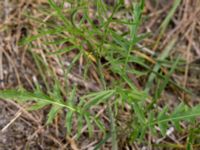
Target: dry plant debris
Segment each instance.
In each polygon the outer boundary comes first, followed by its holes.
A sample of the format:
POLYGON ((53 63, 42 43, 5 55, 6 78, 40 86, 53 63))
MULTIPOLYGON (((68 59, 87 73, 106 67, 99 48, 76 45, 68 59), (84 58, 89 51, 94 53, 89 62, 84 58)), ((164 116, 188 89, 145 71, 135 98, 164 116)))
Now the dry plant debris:
MULTIPOLYGON (((121 74, 114 74, 120 69, 127 68, 118 63, 113 62, 113 72, 108 66, 108 62, 107 53, 101 51, 105 48, 111 49, 108 44, 100 50, 97 46, 102 37, 109 42, 113 40, 108 31, 96 31, 95 26, 96 36, 91 33, 80 36, 77 30, 71 33, 67 31, 63 32, 63 22, 62 17, 70 18, 74 26, 82 30, 86 30, 92 28, 90 24, 82 18, 90 18, 94 25, 98 28, 101 24, 98 17, 97 8, 88 3, 83 2, 83 6, 76 5, 76 1, 65 1, 63 7, 63 13, 56 7, 62 5, 62 1, 42 0, 0 0, 0 87, 1 91, 7 89, 14 89, 22 87, 28 91, 31 91, 36 88, 41 88, 45 95, 56 84, 55 81, 59 83, 59 89, 64 100, 72 96, 76 105, 80 103, 81 97, 87 93, 101 91, 102 89, 102 95, 106 96, 110 99, 109 103, 104 103, 97 105, 91 110, 91 114, 99 118, 104 124, 106 132, 110 133, 109 129, 117 133, 113 135, 109 134, 105 135, 97 125, 93 127, 92 131, 95 136, 91 136, 90 130, 87 123, 92 121, 87 119, 80 127, 79 119, 74 119, 71 134, 67 134, 65 126, 65 115, 68 111, 64 110, 60 110, 54 120, 48 120, 54 124, 46 125, 47 115, 51 107, 47 106, 37 111, 29 111, 28 108, 33 105, 33 100, 23 104, 12 101, 0 101, 0 149, 54 149, 91 150, 98 146, 102 149, 146 149, 150 150, 171 149, 199 149, 199 120, 192 124, 184 121, 180 123, 182 130, 178 133, 173 124, 168 124, 166 135, 164 135, 161 126, 164 124, 152 126, 158 134, 155 135, 150 132, 144 134, 144 141, 139 141, 135 140, 140 133, 137 135, 131 134, 137 131, 137 126, 132 128, 135 117, 132 108, 128 103, 122 104, 116 108, 115 101, 112 90, 104 91, 105 83, 108 88, 115 85, 116 89, 121 86, 126 87, 121 92, 126 96, 134 97, 135 95, 128 94, 131 90, 130 85, 134 84, 138 91, 142 91, 149 82, 150 86, 146 88, 150 96, 146 98, 148 110, 156 108, 155 115, 162 111, 164 118, 178 106, 182 107, 181 102, 185 102, 189 107, 183 106, 184 110, 193 107, 193 111, 198 111, 195 106, 199 104, 200 98, 200 18, 200 0, 162 0, 158 1, 146 0, 142 14, 143 18, 138 30, 138 34, 147 33, 142 41, 138 43, 130 50, 130 54, 140 58, 141 63, 146 63, 152 71, 148 72, 136 63, 128 63, 129 57, 126 62, 130 68, 136 72, 129 72, 127 76, 129 84, 119 85, 121 74), (57 30, 46 30, 46 32, 55 32, 60 35, 50 34, 46 36, 45 31, 40 29, 52 29, 56 25, 58 26, 57 30), (162 93, 158 93, 161 87, 166 82, 170 80, 169 84, 164 88, 162 93), (118 109, 116 117, 112 117, 111 109, 118 109), (88 7, 88 16, 84 16, 84 9, 82 7, 88 7), (76 46, 81 44, 83 53, 78 53, 79 49, 76 46), (22 46, 20 43, 26 38, 25 42, 29 43, 22 46), (61 19, 56 19, 56 14, 60 13, 61 19), (49 2, 56 2, 57 5, 49 5, 49 2), (189 89, 195 94, 188 94, 187 89, 189 89), (73 88, 77 95, 73 97, 73 90, 73 88), (69 36, 74 41, 67 41, 69 36), (53 44, 55 40, 59 40, 57 44, 53 44), (103 33, 109 36, 101 36, 103 33), (173 66, 177 60, 177 66, 173 66), (66 48, 70 47, 73 51, 66 48), (177 56, 180 60, 178 63, 177 56), (153 75, 152 72, 158 73, 153 75), (94 36, 93 40, 90 36, 94 36), (116 122, 113 126, 112 122, 116 122), (75 15, 70 16, 71 13, 75 15), (167 78, 162 79, 163 76, 167 78)), ((112 14, 116 1, 112 0, 103 0, 105 6, 109 8, 106 13, 103 11, 103 7, 98 11, 106 14, 100 15, 102 20, 109 16, 123 22, 125 17, 129 22, 133 16, 129 13, 135 0, 124 0, 122 9, 112 14)), ((131 36, 126 36, 130 29, 126 25, 114 21, 105 25, 113 31, 114 40, 122 42, 117 44, 122 47, 127 41, 120 41, 117 34, 122 35, 129 41, 131 36)), ((136 114, 143 116, 138 111, 136 114)), ((86 100, 90 99, 89 95, 86 100)), ((115 45, 117 49, 121 49, 115 45)))

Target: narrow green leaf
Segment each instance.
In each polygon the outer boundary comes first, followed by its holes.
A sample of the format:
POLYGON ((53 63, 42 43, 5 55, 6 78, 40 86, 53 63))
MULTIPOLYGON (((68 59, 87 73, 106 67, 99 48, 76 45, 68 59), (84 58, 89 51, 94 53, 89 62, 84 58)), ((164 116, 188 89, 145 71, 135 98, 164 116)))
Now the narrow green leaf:
POLYGON ((59 55, 70 52, 71 51, 75 49, 76 48, 80 48, 76 46, 68 46, 70 47, 66 47, 62 49, 58 50, 54 52, 50 52, 47 54, 52 55, 59 55))
POLYGON ((60 81, 57 79, 55 79, 55 82, 53 86, 53 91, 52 96, 55 100, 59 100, 61 103, 62 98, 61 91, 60 86, 61 88, 60 81))
POLYGON ((33 101, 44 101, 53 105, 63 107, 71 110, 72 111, 76 111, 76 109, 67 105, 66 105, 63 103, 59 101, 55 100, 54 100, 48 96, 44 94, 32 93, 24 90, 18 91, 20 90, 2 90, 4 91, 0 91, 0 98, 4 99, 7 100, 5 99, 17 100, 18 102, 33 101))
POLYGON ((165 31, 170 21, 174 14, 181 2, 181 0, 175 0, 172 6, 173 6, 169 12, 165 19, 162 23, 160 27, 161 29, 161 37, 162 35, 165 31))
POLYGON ((101 130, 104 134, 106 130, 102 122, 97 118, 93 118, 94 122, 100 130, 101 130))
POLYGON ((48 112, 48 117, 47 124, 51 124, 53 121, 53 120, 56 116, 59 111, 60 109, 61 111, 61 107, 57 106, 52 106, 52 107, 49 113, 48 112))
POLYGON ((111 136, 112 135, 110 131, 109 133, 106 134, 105 138, 103 138, 96 146, 95 144, 94 150, 99 150, 102 146, 102 145, 106 143, 107 141, 111 136))
POLYGON ((137 118, 138 118, 138 119, 141 124, 145 124, 146 122, 144 111, 142 109, 137 103, 133 103, 133 105, 132 105, 137 118))
MULTIPOLYGON (((67 133, 70 134, 71 134, 72 127, 73 115, 73 111, 68 110, 66 114, 66 118, 65 125, 67 128, 67 133)), ((76 91, 76 86, 74 86, 69 98, 67 101, 67 104, 72 107, 74 106, 75 97, 76 91)))
POLYGON ((88 115, 84 115, 88 129, 89 135, 89 137, 92 137, 94 135, 93 132, 93 126, 92 126, 90 117, 88 115))
POLYGON ((78 121, 77 119, 78 123, 78 139, 80 137, 83 126, 83 116, 82 115, 78 115, 78 121))
POLYGON ((66 116, 65 120, 66 118, 65 123, 65 125, 67 129, 67 132, 70 136, 72 129, 72 125, 73 121, 72 123, 73 119, 73 112, 71 111, 67 111, 66 116))
POLYGON ((139 140, 142 141, 143 141, 145 135, 148 128, 146 125, 147 124, 145 124, 141 126, 140 131, 139 140))
POLYGON ((37 102, 35 102, 37 103, 33 105, 29 108, 28 109, 28 110, 33 111, 34 110, 38 110, 50 104, 51 103, 39 101, 37 102))
POLYGON ((109 90, 107 91, 103 91, 90 94, 86 96, 83 97, 86 98, 90 99, 90 101, 89 101, 84 105, 84 109, 86 110, 93 106, 103 102, 112 96, 113 96, 113 95, 115 91, 113 90, 109 90))
POLYGON ((132 128, 133 131, 130 133, 130 141, 132 141, 132 142, 136 140, 137 138, 138 140, 138 136, 139 137, 142 126, 140 124, 139 126, 137 125, 133 127, 132 128))
POLYGON ((169 72, 165 77, 164 80, 158 89, 157 98, 161 98, 160 97, 162 93, 162 92, 165 88, 169 82, 169 80, 171 76, 175 70, 177 66, 179 61, 179 57, 178 57, 172 66, 169 72))
POLYGON ((38 34, 23 38, 19 43, 19 45, 25 45, 30 43, 38 39, 39 38, 40 38, 47 35, 58 34, 62 32, 63 32, 64 28, 62 27, 57 26, 56 28, 52 29, 50 29, 40 30, 38 34))
POLYGON ((156 135, 155 125, 151 123, 154 122, 155 117, 155 113, 152 111, 151 111, 148 116, 149 128, 149 129, 153 135, 156 135))
MULTIPOLYGON (((179 116, 183 115, 183 113, 187 110, 187 106, 183 103, 180 103, 173 112, 170 117, 175 118, 179 116)), ((175 119, 177 120, 172 120, 172 122, 177 130, 180 131, 181 129, 180 125, 179 122, 180 124, 180 119, 175 119)))
POLYGON ((64 23, 66 27, 68 27, 72 24, 69 22, 69 19, 68 21, 64 15, 64 13, 63 13, 61 8, 58 6, 57 5, 54 1, 55 0, 48 0, 49 3, 52 8, 56 11, 57 15, 64 23))
MULTIPOLYGON (((164 50, 163 52, 158 59, 159 60, 165 60, 169 54, 169 53, 172 49, 174 46, 176 42, 176 39, 173 39, 167 46, 164 50)), ((154 73, 151 73, 148 79, 147 83, 145 87, 145 91, 148 92, 150 91, 148 90, 150 90, 154 80, 156 76, 154 73)), ((153 72, 158 72, 161 66, 160 64, 156 64, 153 69, 153 72)))
POLYGON ((163 120, 167 118, 166 112, 168 111, 168 107, 166 107, 168 106, 164 107, 160 113, 159 112, 158 118, 158 125, 161 131, 161 133, 164 137, 165 136, 168 126, 168 122, 159 122, 161 120, 163 120))

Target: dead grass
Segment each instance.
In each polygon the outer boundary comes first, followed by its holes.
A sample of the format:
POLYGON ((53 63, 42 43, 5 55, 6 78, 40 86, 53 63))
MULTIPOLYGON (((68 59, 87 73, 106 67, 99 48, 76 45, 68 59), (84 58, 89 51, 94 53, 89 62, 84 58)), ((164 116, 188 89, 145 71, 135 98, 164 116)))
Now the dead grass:
MULTIPOLYGON (((28 13, 35 17, 46 21, 52 14, 46 15, 37 8, 47 7, 47 0, 11 0, 13 1, 5 0, 0 2, 0 9, 2 12, 0 15, 0 89, 6 89, 23 86, 27 89, 32 89, 35 83, 45 84, 42 80, 41 74, 34 63, 31 53, 28 52, 27 46, 19 46, 18 42, 27 35, 38 34, 38 29, 42 24, 24 16, 28 13)), ((147 0, 144 13, 146 19, 140 31, 147 31, 153 33, 143 41, 142 46, 156 53, 162 52, 169 43, 172 38, 178 38, 177 43, 170 55, 171 58, 175 58, 177 54, 181 54, 182 59, 186 61, 186 65, 184 70, 184 74, 174 74, 174 80, 184 87, 191 88, 198 93, 200 88, 199 84, 194 83, 200 83, 200 78, 191 80, 193 74, 190 63, 200 58, 200 0, 183 0, 181 3, 162 37, 157 46, 155 44, 159 36, 159 26, 165 18, 174 1, 161 0, 155 5, 152 0, 147 0)), ((97 136, 89 139, 87 134, 80 138, 79 141, 75 141, 74 137, 66 137, 63 120, 63 114, 59 115, 52 126, 44 126, 46 110, 31 113, 26 110, 27 106, 22 106, 14 102, 0 102, 0 149, 22 149, 26 148, 35 149, 71 149, 75 150, 79 149, 87 149, 91 148, 102 138, 101 134, 96 133, 97 136)), ((64 73, 62 71, 62 65, 60 61, 64 62, 64 66, 68 66, 75 55, 74 53, 70 53, 61 58, 60 60, 52 56, 46 55, 46 49, 54 50, 59 48, 52 45, 47 47, 39 39, 33 42, 33 51, 37 54, 41 56, 45 64, 48 64, 53 72, 59 79, 63 85, 68 82, 68 84, 75 83, 80 87, 78 92, 79 96, 88 91, 96 91, 101 88, 101 82, 97 74, 94 66, 89 67, 89 78, 85 79, 83 76, 82 67, 84 63, 83 58, 79 60, 76 68, 68 76, 68 81, 65 81, 64 73)), ((160 103, 165 102, 172 106, 179 101, 179 97, 192 106, 199 102, 200 97, 191 97, 181 92, 166 90, 161 99, 160 103), (168 99, 174 99, 171 101, 168 99)), ((182 134, 172 133, 171 135, 158 139, 149 135, 148 140, 168 145, 171 143, 178 149, 185 148, 185 143, 188 132, 183 132, 182 134)), ((140 88, 144 87, 144 81, 138 79, 131 75, 132 81, 140 88)), ((110 74, 105 69, 106 79, 111 81, 118 78, 110 74)), ((102 116, 106 120, 108 119, 104 113, 106 108, 97 108, 99 111, 98 115, 102 116)), ((153 65, 155 61, 151 55, 143 54, 153 65)), ((141 149, 141 145, 134 143, 129 146, 133 149, 141 149)), ((50 72, 47 71, 46 78, 47 82, 51 83, 50 72)), ((124 116, 119 118, 126 121, 130 114, 121 114, 124 116)), ((162 149, 149 144, 147 149, 162 149)), ((110 149, 110 143, 106 143, 102 149, 110 149)), ((54 37, 48 37, 42 40, 53 41, 54 37)), ((126 135, 122 135, 121 139, 125 139, 126 135)), ((86 126, 82 130, 83 134, 86 128, 86 126)), ((200 68, 200 63, 196 66, 200 68)), ((129 145, 124 144, 124 148, 129 145)), ((123 144, 127 142, 122 140, 123 144)), ((128 0, 127 3, 128 8, 128 0)))

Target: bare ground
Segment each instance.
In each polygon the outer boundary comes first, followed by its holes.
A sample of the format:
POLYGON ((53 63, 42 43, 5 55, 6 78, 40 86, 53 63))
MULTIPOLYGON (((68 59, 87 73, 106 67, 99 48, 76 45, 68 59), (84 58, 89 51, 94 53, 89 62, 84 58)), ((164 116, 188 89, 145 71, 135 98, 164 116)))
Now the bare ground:
MULTIPOLYGON (((36 17, 43 18, 43 14, 37 9, 40 7, 46 6, 47 2, 44 0, 1 0, 0 5, 0 88, 3 89, 15 88, 22 84, 27 89, 32 89, 35 81, 40 82, 40 77, 32 58, 31 54, 27 52, 27 46, 18 46, 18 42, 27 35, 37 33, 37 28, 38 24, 24 15, 27 12, 36 17)), ((78 147, 82 149, 89 149, 101 139, 101 134, 89 139, 86 133, 77 141, 73 141, 73 137, 66 137, 63 119, 63 113, 58 117, 53 125, 49 126, 45 126, 45 116, 49 108, 39 111, 30 113, 24 109, 28 106, 9 101, 5 102, 0 100, 0 149, 4 150, 17 149, 71 149, 76 150, 78 147)), ((171 8, 173 1, 160 0, 156 5, 152 0, 147 0, 145 8, 144 15, 148 16, 143 25, 140 31, 151 31, 151 36, 144 40, 143 45, 154 51, 159 52, 168 44, 172 37, 176 37, 178 41, 170 56, 174 58, 177 54, 181 54, 188 64, 196 60, 200 57, 200 2, 199 0, 183 0, 177 11, 172 19, 159 43, 155 45, 155 41, 158 40, 158 28, 171 8)), ((190 65, 185 66, 185 74, 179 75, 173 75, 177 82, 184 81, 180 83, 186 87, 191 88, 199 95, 199 72, 192 73, 193 69, 190 69, 190 65)), ((78 75, 77 70, 73 71, 70 77, 70 82, 76 82, 87 90, 100 88, 98 85, 98 79, 95 78, 95 73, 91 73, 91 82, 84 81, 82 77, 78 75)), ((199 97, 189 97, 182 93, 170 93, 166 92, 163 96, 161 102, 167 99, 173 99, 177 102, 178 97, 182 97, 191 105, 195 105, 195 103, 199 103, 199 97)), ((186 133, 182 135, 173 135, 177 138, 170 137, 163 139, 163 143, 167 142, 184 144, 186 133)), ((37 40, 34 44, 38 47, 34 50, 45 57, 43 51, 46 47, 42 45, 41 41, 37 40)), ((48 60, 55 72, 60 73, 56 62, 58 61, 52 58, 48 60)), ((133 143, 135 149, 140 149, 140 145, 133 143)), ((109 143, 101 149, 110 149, 109 143)), ((65 56, 71 58, 73 54, 65 56)), ((172 100, 171 104, 173 107, 174 103, 172 100)), ((200 69, 200 62, 198 66, 200 69)), ((144 86, 139 83, 141 87, 144 86)), ((85 90, 79 92, 83 93, 85 90)))

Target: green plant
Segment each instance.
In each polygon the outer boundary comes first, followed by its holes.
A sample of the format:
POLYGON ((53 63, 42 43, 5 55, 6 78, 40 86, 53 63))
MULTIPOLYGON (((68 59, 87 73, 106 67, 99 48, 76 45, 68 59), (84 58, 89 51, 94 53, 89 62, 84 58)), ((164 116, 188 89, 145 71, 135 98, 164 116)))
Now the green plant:
MULTIPOLYGON (((131 107, 130 115, 132 115, 132 119, 127 137, 132 140, 139 140, 143 139, 148 130, 155 134, 155 126, 159 127, 162 135, 164 136, 171 124, 181 131, 180 122, 183 121, 195 122, 195 118, 200 115, 199 105, 191 108, 181 102, 173 111, 169 111, 168 107, 161 108, 160 112, 158 106, 153 107, 161 97, 162 93, 169 83, 180 88, 170 77, 174 72, 179 62, 179 58, 172 62, 168 59, 169 53, 177 41, 173 39, 162 53, 157 58, 153 58, 156 62, 154 67, 141 55, 134 55, 137 50, 146 56, 142 50, 137 47, 138 43, 148 35, 146 34, 139 34, 138 30, 140 27, 142 19, 142 13, 144 5, 144 0, 139 3, 133 3, 133 7, 124 11, 123 6, 123 1, 117 1, 113 7, 107 5, 101 0, 92 1, 89 5, 87 0, 71 2, 72 7, 64 11, 64 1, 60 5, 56 4, 53 0, 49 0, 49 4, 52 9, 45 8, 44 14, 50 14, 50 19, 45 22, 34 18, 36 21, 40 22, 37 35, 26 37, 20 44, 29 45, 29 51, 33 57, 45 87, 41 87, 37 82, 32 92, 23 89, 13 90, 4 90, 0 91, 0 98, 16 100, 22 102, 32 101, 34 103, 28 110, 36 110, 41 109, 48 105, 52 105, 47 117, 47 124, 52 123, 59 111, 66 111, 66 126, 67 134, 72 134, 73 119, 78 119, 78 138, 81 134, 83 124, 87 125, 89 135, 93 136, 93 128, 98 127, 104 134, 104 140, 97 144, 97 148, 104 144, 111 136, 113 149, 117 149, 118 140, 118 136, 117 116, 120 110, 127 104, 131 107), (100 79, 101 89, 95 92, 87 91, 84 95, 80 95, 76 92, 79 90, 76 84, 70 85, 67 81, 69 73, 76 67, 77 62, 82 56, 85 60, 84 69, 84 76, 87 80, 90 66, 94 67, 100 79), (40 38, 46 46, 52 45, 56 47, 56 50, 52 51, 46 49, 45 55, 57 58, 63 70, 65 78, 65 86, 61 85, 60 81, 49 65, 45 62, 41 56, 33 51, 34 45, 32 42, 40 38), (99 105, 105 105, 110 121, 110 132, 104 127, 104 123, 97 114, 92 113, 93 108, 99 105), (144 90, 138 88, 129 75, 139 78, 147 77, 147 83, 144 90), (71 61, 71 63, 66 70, 62 60, 63 55, 71 52, 77 53, 71 61), (108 84, 105 78, 105 69, 109 70, 110 73, 115 75, 116 79, 112 80, 113 83, 108 84), (120 19, 116 17, 120 12, 131 14, 131 18, 124 18, 120 19), (158 87, 151 98, 150 91, 154 85, 154 81, 158 82, 158 87), (48 83, 46 75, 51 73, 52 83, 48 83), (96 8, 95 13, 90 17, 91 6, 96 8), (51 36, 52 41, 46 41, 42 38, 51 36), (121 25, 126 31, 119 31, 121 25), (75 102, 77 98, 81 100, 77 103, 75 102), (96 18, 99 23, 94 23, 96 18), (112 26, 120 27, 116 29, 112 26), (105 58, 105 62, 100 61, 105 58), (163 72, 163 68, 168 71, 163 72), (81 13, 82 17, 78 18, 81 13), (150 100, 150 104, 147 100, 150 100)), ((27 14, 28 17, 32 17, 27 14)))

